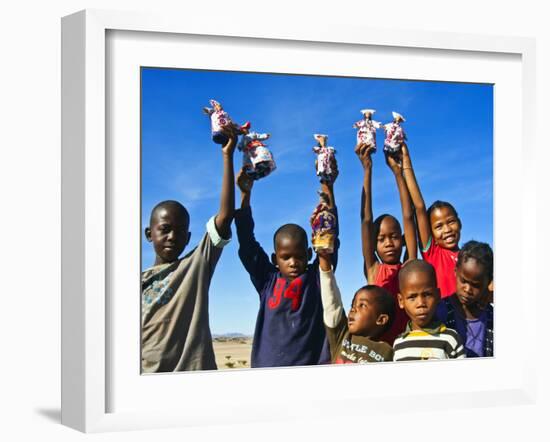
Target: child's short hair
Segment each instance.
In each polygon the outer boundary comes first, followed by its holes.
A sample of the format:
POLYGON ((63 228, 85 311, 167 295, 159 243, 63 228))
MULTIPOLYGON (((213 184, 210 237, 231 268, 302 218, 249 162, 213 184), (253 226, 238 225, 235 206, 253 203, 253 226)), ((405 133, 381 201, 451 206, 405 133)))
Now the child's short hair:
POLYGON ((160 209, 166 209, 169 207, 175 208, 181 215, 187 223, 189 223, 190 217, 188 212, 186 208, 179 202, 175 200, 166 200, 162 201, 155 205, 151 211, 150 218, 150 225, 152 225, 154 217, 160 209))
POLYGON ((431 264, 426 261, 417 259, 413 259, 405 263, 401 268, 398 275, 399 284, 400 292, 403 288, 404 282, 409 275, 414 272, 428 273, 432 280, 435 287, 437 287, 437 282, 435 269, 431 264))
POLYGON ((366 285, 357 290, 357 291, 352 302, 355 300, 355 296, 362 291, 366 291, 374 295, 373 299, 376 305, 377 313, 380 314, 387 314, 389 319, 388 320, 380 334, 384 333, 384 332, 390 328, 394 320, 395 316, 395 311, 396 307, 394 298, 387 290, 381 287, 374 285, 366 285))
POLYGON ((296 224, 290 223, 282 226, 278 228, 273 237, 274 249, 275 251, 277 248, 277 243, 280 239, 284 237, 291 238, 298 241, 307 249, 308 247, 308 236, 305 230, 300 226, 296 224))
POLYGON ((483 266, 484 270, 490 281, 493 281, 493 252, 490 246, 486 243, 471 240, 464 244, 458 255, 457 268, 470 259, 473 259, 483 266))
POLYGON ((453 213, 456 218, 460 221, 460 219, 456 210, 454 206, 450 203, 445 201, 437 200, 436 199, 429 207, 427 211, 428 219, 430 219, 431 215, 432 212, 437 209, 446 208, 450 209, 453 213))

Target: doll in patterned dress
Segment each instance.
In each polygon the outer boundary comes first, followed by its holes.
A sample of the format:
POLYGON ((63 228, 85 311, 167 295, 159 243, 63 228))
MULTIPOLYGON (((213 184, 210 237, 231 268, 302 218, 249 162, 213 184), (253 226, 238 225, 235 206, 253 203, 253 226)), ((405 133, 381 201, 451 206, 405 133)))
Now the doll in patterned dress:
POLYGON ((321 183, 332 183, 336 179, 335 170, 333 170, 333 165, 335 161, 335 156, 336 150, 332 147, 326 145, 329 136, 322 134, 314 134, 314 138, 317 140, 318 144, 312 148, 317 155, 316 166, 317 174, 319 177, 321 183))
POLYGON ((352 127, 358 129, 357 134, 357 144, 366 144, 368 148, 372 148, 372 153, 376 152, 376 130, 381 128, 381 123, 376 121, 372 120, 372 116, 376 111, 372 109, 364 109, 360 111, 363 115, 363 119, 355 123, 352 127))
POLYGON ((404 117, 396 112, 392 112, 393 122, 384 125, 384 129, 386 135, 384 143, 384 151, 391 155, 398 153, 401 149, 404 143, 407 138, 405 133, 400 123, 405 121, 404 117))
POLYGON ((252 180, 257 180, 268 175, 276 169, 275 161, 271 152, 263 142, 269 138, 271 134, 265 133, 258 133, 249 131, 250 124, 248 127, 242 127, 243 134, 237 148, 243 152, 243 170, 252 180))
POLYGON ((241 126, 235 124, 219 102, 212 99, 210 101, 212 108, 206 107, 203 108, 203 112, 210 116, 211 121, 212 139, 216 144, 224 145, 228 142, 229 138, 228 132, 233 132, 237 135, 243 134, 245 129, 249 129, 251 123, 247 122, 241 126))

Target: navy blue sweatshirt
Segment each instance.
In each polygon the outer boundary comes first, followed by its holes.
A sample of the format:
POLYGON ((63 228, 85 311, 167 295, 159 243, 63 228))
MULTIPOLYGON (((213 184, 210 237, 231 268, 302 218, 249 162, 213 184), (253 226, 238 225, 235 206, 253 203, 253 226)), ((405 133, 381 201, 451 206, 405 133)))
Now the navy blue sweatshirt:
MULTIPOLYGON (((251 367, 266 367, 312 365, 330 363, 330 355, 323 320, 323 311, 320 290, 318 258, 308 266, 305 273, 289 283, 271 262, 268 256, 254 237, 254 224, 250 207, 235 211, 235 220, 239 245, 239 256, 260 298, 260 304, 256 324, 252 349, 251 367)), ((334 267, 337 260, 337 250, 333 255, 334 267)))

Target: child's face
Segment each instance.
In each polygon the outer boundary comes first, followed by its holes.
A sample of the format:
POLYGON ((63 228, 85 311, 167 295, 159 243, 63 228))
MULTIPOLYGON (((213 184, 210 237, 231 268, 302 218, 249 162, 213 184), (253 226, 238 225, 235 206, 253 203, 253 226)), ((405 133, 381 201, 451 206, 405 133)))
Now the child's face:
POLYGON ((189 225, 189 220, 178 210, 170 206, 158 208, 152 219, 151 226, 145 230, 147 241, 152 242, 156 255, 155 265, 174 262, 184 250, 189 240, 190 235, 188 231, 189 225))
POLYGON ((377 253, 383 263, 390 264, 397 264, 400 260, 402 252, 403 242, 401 229, 399 223, 397 223, 395 219, 389 217, 385 217, 380 224, 380 230, 376 239, 376 247, 377 253))
POLYGON ((398 300, 400 308, 404 309, 411 321, 414 329, 418 329, 426 327, 431 321, 435 312, 436 306, 440 299, 440 292, 433 277, 428 272, 420 271, 414 271, 409 273, 400 288, 400 293, 398 293, 398 300))
POLYGON ((430 215, 430 220, 433 239, 440 247, 447 249, 456 249, 458 246, 460 238, 460 232, 461 228, 459 220, 452 209, 448 207, 441 207, 433 210, 430 215))
POLYGON ((456 268, 456 293, 459 300, 463 305, 470 306, 478 303, 484 299, 488 292, 490 282, 483 266, 475 259, 468 259, 456 268))
POLYGON ((354 297, 351 308, 348 315, 348 329, 351 334, 368 337, 374 337, 379 334, 378 331, 389 319, 388 315, 382 315, 378 313, 377 306, 374 299, 374 295, 369 290, 360 290, 354 297))
POLYGON ((282 275, 290 281, 291 281, 303 274, 307 267, 308 262, 310 258, 311 252, 300 240, 289 236, 283 236, 277 239, 275 253, 273 257, 275 263, 282 275))

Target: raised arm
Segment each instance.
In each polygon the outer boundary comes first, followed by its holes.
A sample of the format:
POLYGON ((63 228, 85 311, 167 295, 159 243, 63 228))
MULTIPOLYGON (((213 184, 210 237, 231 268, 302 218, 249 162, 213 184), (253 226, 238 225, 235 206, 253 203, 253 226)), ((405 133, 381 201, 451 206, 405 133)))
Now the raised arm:
POLYGON ((331 263, 331 255, 322 253, 319 253, 319 258, 321 298, 323 307, 323 319, 326 326, 334 329, 340 322, 344 314, 344 310, 340 292, 335 279, 331 263))
POLYGON ((378 266, 378 263, 375 256, 375 247, 374 226, 372 208, 372 163, 371 154, 374 148, 370 147, 363 143, 356 145, 355 152, 359 158, 364 170, 364 174, 361 205, 361 230, 362 250, 364 261, 364 272, 368 282, 373 284, 378 266))
POLYGON ((431 236, 431 227, 425 204, 413 170, 412 161, 406 144, 404 144, 402 148, 402 163, 403 175, 411 198, 414 206, 421 247, 423 249, 425 249, 431 236))
POLYGON ((253 283, 260 294, 269 276, 275 269, 268 256, 256 239, 254 235, 254 223, 251 210, 250 203, 253 180, 241 169, 237 177, 237 185, 241 192, 241 208, 235 213, 235 221, 239 246, 239 256, 253 283))
POLYGON ((417 255, 417 238, 416 231, 413 208, 412 209, 411 199, 405 180, 402 174, 402 165, 397 162, 392 156, 386 154, 386 162, 394 174, 399 193, 402 213, 405 241, 408 259, 416 259, 417 255))
POLYGON ((223 172, 220 205, 218 213, 215 220, 216 228, 219 234, 224 238, 229 238, 231 234, 230 226, 234 216, 235 197, 234 184, 234 177, 233 156, 236 144, 237 138, 235 134, 231 132, 229 140, 222 148, 223 164, 223 172))
POLYGON ((250 203, 251 195, 253 184, 253 180, 246 174, 242 167, 237 176, 237 185, 241 193, 241 209, 245 208, 250 207, 250 203))

